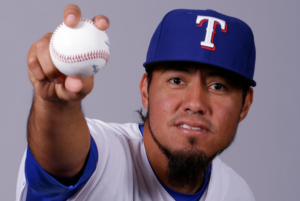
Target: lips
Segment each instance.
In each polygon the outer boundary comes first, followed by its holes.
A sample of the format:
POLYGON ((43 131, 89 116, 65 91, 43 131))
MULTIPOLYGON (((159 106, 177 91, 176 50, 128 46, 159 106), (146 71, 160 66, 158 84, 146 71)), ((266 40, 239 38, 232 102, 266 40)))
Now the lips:
POLYGON ((182 124, 179 126, 186 129, 199 130, 205 130, 203 128, 199 127, 192 127, 186 124, 182 124))
POLYGON ((174 124, 176 125, 174 126, 177 126, 184 129, 191 130, 200 131, 204 131, 208 132, 210 131, 209 126, 208 126, 204 123, 197 121, 181 120, 180 120, 174 124))

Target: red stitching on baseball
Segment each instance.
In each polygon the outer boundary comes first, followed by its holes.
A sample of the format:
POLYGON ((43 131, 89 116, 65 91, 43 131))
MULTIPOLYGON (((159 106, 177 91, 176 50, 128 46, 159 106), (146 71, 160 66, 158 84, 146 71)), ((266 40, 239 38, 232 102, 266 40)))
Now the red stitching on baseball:
MULTIPOLYGON (((89 52, 73 55, 66 55, 59 52, 58 51, 54 46, 53 41, 57 32, 63 25, 63 23, 61 23, 56 29, 53 33, 52 38, 50 43, 50 47, 53 54, 59 61, 67 63, 74 63, 83 61, 91 59, 95 59, 100 58, 105 59, 106 63, 108 62, 109 58, 109 53, 104 50, 96 50, 89 52)), ((93 26, 96 26, 94 22, 95 21, 93 21, 86 19, 80 19, 80 21, 95 25, 93 26)))

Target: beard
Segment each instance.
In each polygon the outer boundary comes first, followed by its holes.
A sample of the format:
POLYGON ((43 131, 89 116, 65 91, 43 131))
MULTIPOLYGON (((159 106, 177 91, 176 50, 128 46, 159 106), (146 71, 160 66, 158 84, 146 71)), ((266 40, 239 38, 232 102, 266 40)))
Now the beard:
MULTIPOLYGON (((151 127, 149 118, 148 125, 152 137, 155 142, 164 155, 167 157, 168 161, 166 173, 166 177, 170 185, 176 188, 183 188, 189 190, 194 190, 199 184, 203 183, 204 175, 206 170, 215 156, 209 157, 205 154, 202 150, 194 148, 184 149, 172 151, 167 147, 162 145, 157 139, 153 133, 151 127)), ((189 139, 190 144, 194 144, 194 139, 189 139)), ((201 188, 202 184, 200 187, 201 188)))
POLYGON ((232 144, 235 138, 238 126, 236 128, 235 134, 227 145, 212 156, 207 156, 203 150, 196 148, 197 140, 196 138, 190 137, 187 139, 192 148, 181 149, 179 150, 172 150, 168 147, 161 144, 157 139, 151 128, 151 123, 149 115, 150 111, 148 110, 144 120, 148 120, 148 127, 152 138, 164 155, 167 157, 168 161, 166 175, 167 180, 172 187, 179 188, 183 188, 187 190, 194 190, 200 184, 200 188, 195 190, 199 190, 203 187, 205 172, 215 157, 220 154, 232 144))

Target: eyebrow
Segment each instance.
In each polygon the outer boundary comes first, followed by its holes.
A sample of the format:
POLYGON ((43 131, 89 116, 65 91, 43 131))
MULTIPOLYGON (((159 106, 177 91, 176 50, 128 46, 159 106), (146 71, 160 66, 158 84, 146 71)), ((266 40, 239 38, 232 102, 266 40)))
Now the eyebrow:
POLYGON ((223 70, 219 71, 212 71, 207 73, 208 76, 213 77, 215 76, 220 77, 226 80, 230 83, 235 84, 233 85, 237 85, 239 83, 238 79, 239 81, 238 77, 234 76, 234 74, 229 73, 225 71, 221 71, 223 70))
MULTIPOLYGON (((227 70, 217 69, 209 69, 207 73, 206 71, 207 76, 211 77, 218 76, 216 77, 221 77, 231 81, 235 80, 235 76, 229 72, 225 71, 227 70)), ((189 68, 186 67, 188 66, 182 66, 170 65, 166 65, 164 68, 163 73, 165 73, 169 71, 174 71, 181 72, 189 74, 191 74, 194 72, 189 68)))

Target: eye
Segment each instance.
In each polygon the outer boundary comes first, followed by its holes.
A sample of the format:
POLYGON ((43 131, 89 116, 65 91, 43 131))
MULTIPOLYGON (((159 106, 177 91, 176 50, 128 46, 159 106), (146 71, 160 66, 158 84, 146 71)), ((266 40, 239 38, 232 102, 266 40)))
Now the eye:
POLYGON ((225 90, 226 88, 223 84, 217 83, 213 83, 215 84, 211 85, 212 88, 216 90, 225 90))
POLYGON ((183 84, 183 83, 182 79, 181 79, 177 77, 173 77, 175 78, 171 78, 170 81, 172 83, 176 85, 178 85, 183 84))

